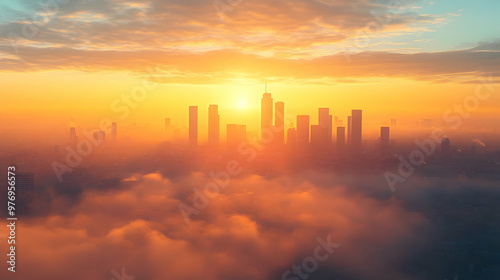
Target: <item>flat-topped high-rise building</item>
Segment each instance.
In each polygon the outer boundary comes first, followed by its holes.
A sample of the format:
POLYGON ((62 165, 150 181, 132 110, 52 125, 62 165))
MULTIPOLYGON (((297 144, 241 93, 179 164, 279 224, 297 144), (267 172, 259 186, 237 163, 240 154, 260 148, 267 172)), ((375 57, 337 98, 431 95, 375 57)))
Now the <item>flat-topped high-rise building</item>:
POLYGON ((117 135, 117 124, 116 122, 112 122, 111 129, 111 137, 113 141, 116 141, 117 135))
POLYGON ((76 134, 76 128, 74 127, 70 127, 70 144, 74 146, 76 146, 78 142, 78 138, 76 134))
POLYGON ((352 116, 351 123, 352 121, 351 136, 351 146, 354 148, 360 148, 362 143, 362 110, 352 110, 352 116))
POLYGON ((167 131, 167 130, 171 125, 171 119, 169 118, 165 118, 165 131, 167 131))
POLYGON ((189 106, 189 144, 195 147, 198 143, 198 107, 196 106, 189 106))
POLYGON ((325 142, 327 144, 331 144, 332 138, 332 115, 329 114, 329 108, 319 108, 318 111, 318 123, 321 128, 322 132, 321 135, 324 139, 321 140, 321 142, 325 142))
POLYGON ((218 145, 220 141, 220 116, 218 113, 218 105, 209 105, 208 122, 208 141, 209 145, 218 145))
POLYGON ((165 118, 165 129, 166 139, 169 141, 174 139, 174 126, 171 125, 171 119, 169 118, 165 118))
POLYGON ((310 141, 312 146, 319 149, 324 148, 327 146, 327 135, 326 130, 325 128, 320 126, 321 125, 311 125, 311 134, 310 141))
POLYGON ((351 143, 352 131, 352 116, 348 116, 347 123, 347 143, 349 144, 351 143))
POLYGON ((275 132, 274 134, 275 140, 274 142, 278 144, 283 144, 284 142, 284 136, 285 132, 284 125, 284 120, 285 116, 284 111, 284 102, 279 101, 275 103, 275 132))

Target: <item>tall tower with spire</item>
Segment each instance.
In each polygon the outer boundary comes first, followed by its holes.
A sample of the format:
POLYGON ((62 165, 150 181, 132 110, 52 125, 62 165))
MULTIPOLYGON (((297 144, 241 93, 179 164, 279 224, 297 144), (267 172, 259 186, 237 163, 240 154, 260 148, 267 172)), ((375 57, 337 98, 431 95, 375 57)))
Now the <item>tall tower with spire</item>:
POLYGON ((273 123, 273 100, 270 93, 267 92, 267 83, 266 81, 265 92, 262 97, 261 100, 261 140, 263 139, 264 131, 268 130, 269 132, 273 123))

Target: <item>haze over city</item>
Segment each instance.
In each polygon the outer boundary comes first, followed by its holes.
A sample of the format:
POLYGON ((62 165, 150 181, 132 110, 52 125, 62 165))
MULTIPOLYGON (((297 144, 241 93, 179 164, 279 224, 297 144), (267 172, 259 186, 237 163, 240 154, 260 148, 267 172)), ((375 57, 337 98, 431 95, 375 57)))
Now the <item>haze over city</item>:
POLYGON ((164 1, 68 0, 14 1, 0 2, 0 117, 1 207, 0 241, 1 279, 145 279, 149 280, 320 279, 498 279, 500 275, 500 92, 500 26, 497 19, 500 5, 497 1, 388 1, 382 0, 164 1))

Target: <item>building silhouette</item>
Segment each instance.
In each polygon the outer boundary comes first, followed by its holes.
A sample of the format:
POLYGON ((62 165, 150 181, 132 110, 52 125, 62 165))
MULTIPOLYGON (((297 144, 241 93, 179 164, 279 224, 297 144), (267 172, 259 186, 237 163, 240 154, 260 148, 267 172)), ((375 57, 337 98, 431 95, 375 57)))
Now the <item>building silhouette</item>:
POLYGON ((116 141, 117 135, 117 123, 115 122, 113 122, 111 126, 111 137, 113 141, 116 141))
POLYGON ((189 144, 195 147, 198 143, 198 107, 196 106, 189 106, 189 144))
POLYGON ((218 105, 209 105, 208 122, 208 143, 211 145, 218 145, 220 141, 220 116, 218 113, 218 105))
POLYGON ((351 146, 354 148, 360 148, 362 143, 362 110, 352 110, 351 127, 352 125, 351 132, 351 146))
POLYGON ((311 134, 310 141, 313 147, 318 149, 325 148, 327 145, 327 135, 326 130, 325 128, 320 126, 321 125, 311 125, 311 134))
POLYGON ((284 142, 284 133, 285 135, 284 122, 285 117, 284 110, 284 102, 279 101, 275 103, 275 122, 274 139, 276 144, 283 144, 284 142))
POLYGON ((165 128, 166 139, 169 140, 173 140, 174 138, 174 128, 171 124, 171 119, 169 118, 165 118, 165 128))
POLYGON ((346 142, 346 136, 345 127, 339 127, 341 126, 337 127, 337 147, 341 148, 344 147, 345 147, 346 142))
POLYGON ((70 127, 70 143, 72 146, 76 146, 78 142, 78 138, 76 134, 76 128, 74 127, 70 127))
POLYGON ((273 100, 270 93, 264 93, 262 98, 261 101, 261 139, 263 140, 262 138, 265 130, 270 130, 273 122, 273 100))
POLYGON ((348 116, 347 125, 347 143, 349 144, 351 143, 352 131, 352 116, 348 116))
MULTIPOLYGON (((327 145, 331 144, 332 140, 332 115, 329 114, 329 108, 319 108, 318 111, 318 122, 320 129, 321 127, 320 137, 322 138, 321 142, 325 144, 322 145, 327 145)), ((312 134, 311 136, 311 143, 312 141, 312 134)))
POLYGON ((308 146, 309 142, 309 115, 297 115, 297 122, 296 141, 297 147, 304 147, 308 146))

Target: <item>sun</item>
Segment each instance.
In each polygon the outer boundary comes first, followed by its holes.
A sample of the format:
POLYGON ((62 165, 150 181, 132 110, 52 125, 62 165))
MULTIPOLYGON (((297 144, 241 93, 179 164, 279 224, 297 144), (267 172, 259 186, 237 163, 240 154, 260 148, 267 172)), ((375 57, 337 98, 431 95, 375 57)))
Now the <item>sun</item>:
POLYGON ((240 110, 244 110, 248 108, 248 103, 246 99, 244 98, 240 98, 236 100, 236 108, 240 110))

